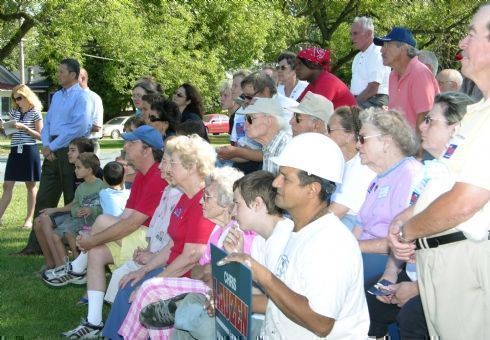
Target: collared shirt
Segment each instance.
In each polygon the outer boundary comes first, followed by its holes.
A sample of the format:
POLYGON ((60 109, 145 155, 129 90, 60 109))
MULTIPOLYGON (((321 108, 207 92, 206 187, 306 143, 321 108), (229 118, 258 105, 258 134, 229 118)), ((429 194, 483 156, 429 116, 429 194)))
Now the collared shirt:
MULTIPOLYGON (((288 97, 289 98, 296 100, 303 93, 304 89, 308 86, 308 82, 306 81, 298 80, 297 83, 293 89, 288 97)), ((281 84, 277 86, 277 93, 281 95, 286 97, 285 92, 285 85, 281 84)))
POLYGON ((93 139, 98 138, 102 138, 103 131, 102 126, 103 128, 103 116, 104 112, 102 98, 97 94, 88 88, 84 90, 89 94, 91 116, 92 118, 92 126, 97 126, 101 129, 97 132, 91 132, 89 138, 93 139))
POLYGON ((408 64, 404 74, 400 77, 396 71, 392 69, 389 80, 389 94, 388 109, 400 110, 405 116, 411 125, 415 128, 418 114, 430 111, 433 105, 435 95, 439 93, 439 89, 437 81, 431 71, 422 63, 418 59, 418 57, 413 57, 408 64))
POLYGON ((271 161, 271 158, 279 155, 284 148, 289 142, 292 138, 291 134, 281 129, 276 135, 269 144, 265 145, 262 149, 263 153, 263 170, 268 171, 274 174, 278 174, 279 166, 271 161))
POLYGON ((351 90, 352 94, 356 95, 356 96, 366 89, 369 83, 374 82, 379 83, 377 94, 388 94, 388 87, 390 68, 383 65, 382 55, 380 51, 381 47, 372 44, 364 51, 357 53, 353 60, 352 67, 351 90))
POLYGON ((70 141, 78 137, 88 136, 91 128, 91 116, 88 95, 77 83, 67 89, 59 89, 53 96, 52 101, 49 109, 46 115, 41 135, 42 142, 44 147, 48 147, 52 152, 64 147, 67 147, 70 141), (53 136, 58 136, 53 140, 51 140, 53 136))

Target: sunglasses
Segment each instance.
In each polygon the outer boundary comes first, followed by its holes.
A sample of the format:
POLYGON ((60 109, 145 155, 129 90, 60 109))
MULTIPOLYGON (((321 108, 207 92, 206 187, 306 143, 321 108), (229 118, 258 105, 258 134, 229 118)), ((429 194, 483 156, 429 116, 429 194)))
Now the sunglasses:
POLYGON ((157 116, 149 116, 149 118, 148 118, 150 122, 164 121, 161 119, 157 116))
POLYGON ((22 97, 16 97, 13 99, 17 102, 22 100, 24 98, 22 97))
POLYGON ((253 94, 251 95, 247 95, 242 93, 241 97, 243 97, 245 99, 250 101, 251 100, 256 96, 256 94, 260 92, 260 91, 261 90, 257 91, 253 94))
POLYGON ((427 114, 428 115, 425 115, 423 122, 428 125, 430 125, 432 121, 442 121, 447 122, 443 119, 434 118, 427 114))
POLYGON ((277 65, 276 68, 276 70, 280 71, 279 70, 283 71, 287 70, 287 66, 283 65, 277 65))
POLYGON ((359 134, 357 137, 357 139, 360 144, 364 144, 366 139, 373 138, 373 137, 377 137, 385 135, 380 133, 381 134, 377 134, 366 136, 364 136, 359 134))
POLYGON ((185 95, 181 93, 177 92, 175 94, 176 96, 181 98, 185 97, 185 95))
POLYGON ((246 114, 245 116, 245 120, 246 120, 248 124, 253 124, 253 120, 257 119, 258 118, 263 116, 255 117, 250 114, 246 114))
POLYGON ((343 130, 345 130, 345 128, 340 128, 332 129, 328 124, 327 126, 327 130, 328 134, 329 134, 334 131, 343 130))

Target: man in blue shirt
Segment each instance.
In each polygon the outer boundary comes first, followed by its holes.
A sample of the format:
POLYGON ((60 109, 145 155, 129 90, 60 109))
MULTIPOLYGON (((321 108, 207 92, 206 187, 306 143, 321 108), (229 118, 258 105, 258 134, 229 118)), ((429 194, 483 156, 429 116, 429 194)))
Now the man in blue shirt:
MULTIPOLYGON (((82 89, 78 83, 80 64, 75 59, 64 59, 59 63, 57 74, 58 81, 62 88, 53 95, 51 104, 45 118, 41 136, 43 146, 42 153, 44 157, 39 190, 37 196, 35 211, 35 217, 42 210, 49 207, 56 207, 62 194, 65 205, 71 202, 74 196, 74 166, 68 162, 67 154, 69 142, 75 138, 89 136, 91 125, 91 117, 88 93, 82 89)), ((27 246, 18 254, 23 255, 30 255, 40 252, 34 232, 31 232, 27 246)))

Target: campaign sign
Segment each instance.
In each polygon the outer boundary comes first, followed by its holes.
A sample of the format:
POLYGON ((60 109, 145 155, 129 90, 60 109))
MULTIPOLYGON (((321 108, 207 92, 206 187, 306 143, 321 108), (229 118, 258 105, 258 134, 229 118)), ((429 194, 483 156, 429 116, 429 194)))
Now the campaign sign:
POLYGON ((219 267, 215 264, 228 254, 214 245, 211 246, 213 285, 213 291, 215 304, 216 328, 216 339, 248 339, 250 332, 252 292, 252 275, 250 269, 240 263, 234 262, 219 267))

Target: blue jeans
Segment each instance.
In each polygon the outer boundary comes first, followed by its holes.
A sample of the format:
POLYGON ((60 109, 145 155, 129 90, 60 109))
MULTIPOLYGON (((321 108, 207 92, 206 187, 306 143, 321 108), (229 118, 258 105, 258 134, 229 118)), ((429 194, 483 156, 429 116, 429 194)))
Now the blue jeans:
POLYGON ((130 296, 134 290, 138 287, 145 281, 156 276, 162 272, 164 268, 159 268, 151 271, 146 274, 140 282, 133 286, 129 283, 124 287, 119 290, 113 303, 107 320, 104 328, 102 332, 104 336, 110 339, 124 339, 117 333, 122 324, 128 312, 131 305, 128 301, 130 296))

